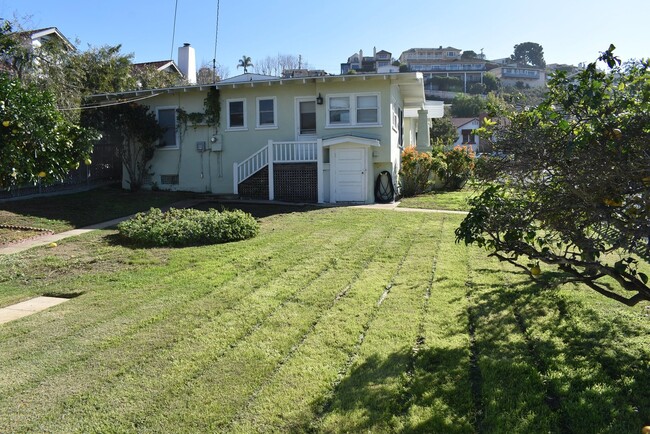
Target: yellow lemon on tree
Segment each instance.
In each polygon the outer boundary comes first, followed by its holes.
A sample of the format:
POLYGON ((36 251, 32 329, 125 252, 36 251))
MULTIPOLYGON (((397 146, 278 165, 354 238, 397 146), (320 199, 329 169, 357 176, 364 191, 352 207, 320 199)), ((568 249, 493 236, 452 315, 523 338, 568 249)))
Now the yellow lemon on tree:
POLYGON ((42 178, 46 177, 47 173, 46 175, 46 172, 42 171, 38 173, 38 177, 42 178))
POLYGON ((2 123, 4 127, 9 127, 10 125, 10 121, 8 120, 3 121, 2 123))
POLYGON ((641 431, 642 434, 650 434, 650 426, 644 426, 641 431))
POLYGON ((85 165, 90 165, 92 164, 92 160, 90 158, 86 158, 84 161, 85 165))
POLYGON ((531 273, 533 276, 537 276, 541 274, 541 269, 539 265, 533 265, 535 266, 531 267, 531 273))

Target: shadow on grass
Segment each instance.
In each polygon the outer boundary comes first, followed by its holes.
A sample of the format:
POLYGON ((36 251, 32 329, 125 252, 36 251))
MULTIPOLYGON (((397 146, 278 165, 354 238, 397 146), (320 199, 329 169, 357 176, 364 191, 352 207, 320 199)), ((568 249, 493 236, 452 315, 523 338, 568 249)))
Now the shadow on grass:
MULTIPOLYGON (((635 321, 630 309, 604 299, 608 305, 590 304, 591 296, 598 302, 601 296, 583 288, 587 292, 585 300, 561 293, 552 284, 557 275, 538 282, 525 282, 517 286, 487 285, 474 293, 476 313, 480 323, 482 341, 479 345, 482 371, 495 372, 495 363, 501 367, 497 370, 510 377, 497 380, 495 386, 502 389, 501 402, 521 402, 522 399, 508 394, 508 384, 530 381, 540 385, 545 395, 542 400, 556 418, 554 430, 561 432, 635 432, 650 422, 650 349, 647 333, 648 327, 641 327, 640 318, 635 321), (536 379, 517 376, 517 367, 523 359, 535 372, 536 379), (515 333, 520 333, 524 339, 509 339, 515 322, 515 333), (509 322, 494 320, 504 313, 510 318, 509 322), (617 316, 609 311, 619 309, 625 315, 617 316)), ((496 406, 505 410, 507 406, 496 406)))
POLYGON ((436 348, 425 341, 415 357, 411 347, 386 355, 374 354, 355 366, 335 388, 331 399, 313 403, 312 414, 304 416, 305 423, 295 431, 330 432, 472 432, 494 433, 507 432, 557 432, 562 433, 595 432, 611 433, 636 432, 650 421, 650 349, 647 345, 647 328, 636 327, 634 319, 604 314, 594 305, 533 282, 526 282, 504 289, 502 284, 487 285, 476 290, 473 296, 477 325, 478 356, 482 379, 473 378, 470 372, 470 347, 446 348, 444 342, 436 348), (322 425, 314 425, 313 414, 322 416, 322 425))
POLYGON ((33 226, 52 226, 56 230, 70 229, 69 227, 78 228, 130 215, 136 212, 147 210, 151 207, 161 207, 180 200, 197 197, 197 194, 157 191, 145 191, 131 192, 123 189, 118 185, 110 185, 87 191, 53 196, 47 196, 15 201, 2 202, 2 210, 18 215, 22 219, 43 219, 50 222, 33 221, 33 226), (67 227, 61 227, 64 223, 67 227))

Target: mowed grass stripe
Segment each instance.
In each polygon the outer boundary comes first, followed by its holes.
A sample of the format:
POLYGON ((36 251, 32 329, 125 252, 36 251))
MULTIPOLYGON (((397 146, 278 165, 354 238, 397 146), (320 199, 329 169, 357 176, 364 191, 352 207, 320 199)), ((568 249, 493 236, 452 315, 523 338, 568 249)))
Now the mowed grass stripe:
POLYGON ((420 216, 421 223, 408 235, 403 243, 407 246, 398 263, 393 266, 394 270, 364 327, 354 355, 350 358, 344 375, 334 389, 334 394, 324 408, 325 412, 317 421, 319 430, 332 431, 387 430, 386 420, 391 412, 400 413, 399 399, 410 356, 410 342, 417 340, 417 321, 412 320, 413 310, 417 311, 426 292, 431 260, 426 254, 427 246, 435 245, 431 238, 432 231, 425 223, 429 221, 428 216, 420 216))
MULTIPOLYGON (((98 384, 106 380, 101 374, 108 376, 115 372, 119 375, 124 368, 124 359, 136 366, 148 355, 156 352, 178 339, 179 331, 184 334, 191 329, 189 320, 201 325, 204 319, 192 315, 200 308, 206 309, 210 304, 201 299, 197 299, 191 309, 178 309, 173 318, 163 321, 164 315, 157 314, 153 317, 147 317, 139 322, 143 328, 131 338, 126 337, 120 341, 119 336, 111 336, 113 344, 106 346, 101 341, 99 351, 91 356, 76 359, 79 365, 90 365, 102 372, 88 372, 88 376, 94 375, 98 384)), ((83 376, 75 370, 75 364, 65 366, 58 379, 55 371, 48 379, 37 387, 38 393, 33 389, 26 391, 27 395, 35 396, 39 401, 43 397, 49 397, 45 403, 56 402, 70 396, 78 396, 81 401, 89 398, 83 393, 90 388, 90 382, 78 381, 83 376)), ((239 299, 246 294, 244 282, 250 278, 249 270, 238 283, 236 280, 230 281, 228 291, 221 289, 211 297, 212 302, 225 309, 234 303, 228 303, 228 299, 239 299)), ((262 283, 271 278, 280 281, 287 277, 274 268, 272 272, 256 263, 256 280, 262 283)), ((298 267, 290 258, 289 251, 278 250, 280 270, 285 273, 290 270, 303 272, 304 267, 298 267)), ((309 249, 313 244, 316 249, 318 244, 305 241, 306 245, 289 243, 289 246, 298 247, 307 254, 319 258, 309 249)), ((161 304, 170 307, 172 311, 177 306, 167 299, 161 304)), ((180 289, 193 286, 190 281, 189 285, 179 285, 180 289)), ((335 235, 327 234, 328 239, 335 240, 335 235)), ((240 247, 246 252, 245 244, 240 247)), ((165 298, 166 294, 158 296, 165 298)), ((341 239, 347 238, 341 235, 341 239)))
MULTIPOLYGON (((286 361, 291 353, 295 353, 295 347, 306 341, 306 335, 322 315, 321 311, 330 308, 333 302, 358 271, 341 269, 335 272, 330 276, 324 277, 308 291, 301 293, 299 299, 287 304, 281 311, 233 350, 218 359, 218 369, 210 370, 192 383, 185 394, 166 407, 184 411, 175 411, 173 419, 165 421, 166 426, 172 427, 179 424, 195 426, 202 430, 223 430, 238 413, 245 408, 258 389, 270 379, 278 370, 278 365, 286 361), (342 278, 341 273, 348 276, 334 285, 333 279, 342 278), (188 401, 192 403, 190 408, 184 408, 188 401), (242 360, 248 361, 242 365, 242 360)), ((372 270, 374 265, 385 260, 397 246, 390 235, 395 228, 382 224, 383 218, 369 214, 378 226, 383 227, 385 244, 368 245, 364 239, 350 254, 358 266, 364 265, 367 257, 375 256, 373 260, 368 266, 372 270)))
POLYGON ((523 274, 504 269, 496 260, 485 260, 485 252, 478 249, 470 249, 470 275, 473 291, 471 302, 476 313, 475 336, 478 349, 481 380, 482 417, 478 426, 480 432, 557 432, 557 416, 546 403, 546 388, 542 377, 529 353, 525 337, 519 328, 514 314, 513 305, 517 292, 529 284, 523 274), (481 263, 482 267, 478 268, 474 267, 473 263, 481 263))
MULTIPOLYGON (((4 342, 8 348, 0 354, 0 364, 10 367, 8 374, 0 380, 0 390, 5 397, 13 389, 18 389, 24 379, 38 384, 44 376, 51 377, 58 371, 57 366, 67 371, 75 359, 84 362, 90 353, 109 348, 174 313, 185 321, 187 312, 182 309, 192 310, 207 306, 200 300, 228 282, 235 288, 240 288, 248 280, 247 273, 255 269, 257 280, 261 283, 277 277, 277 271, 265 265, 270 261, 285 261, 283 266, 292 265, 286 254, 302 244, 297 236, 289 245, 269 244, 270 250, 254 248, 236 251, 229 255, 222 255, 214 248, 197 249, 198 257, 205 258, 202 263, 189 258, 190 264, 179 263, 164 270, 167 282, 148 278, 145 274, 160 274, 160 268, 154 271, 139 270, 136 276, 132 276, 133 272, 115 276, 110 288, 96 288, 81 298, 71 301, 59 315, 35 316, 36 325, 24 324, 42 332, 40 339, 28 340, 28 344, 17 344, 26 337, 18 335, 12 340, 7 338, 4 342), (132 282, 144 276, 137 287, 127 291, 122 285, 123 280, 132 282), (209 279, 196 280, 199 276, 192 272, 198 265, 209 279), (246 266, 240 273, 238 255, 246 266), (208 258, 218 256, 212 265, 208 258), (33 360, 47 362, 43 367, 33 360), (12 371, 21 372, 22 376, 12 375, 12 371)), ((229 299, 220 293, 219 303, 226 303, 229 299)), ((306 254, 314 243, 306 242, 306 254)), ((232 296, 240 296, 241 291, 233 292, 232 296)))
MULTIPOLYGON (((216 357, 231 351, 238 346, 237 340, 238 332, 242 333, 238 338, 246 338, 246 327, 256 329, 261 318, 268 313, 260 309, 272 310, 274 303, 281 303, 292 295, 291 288, 300 288, 309 284, 308 280, 295 280, 285 274, 282 279, 275 279, 268 288, 263 288, 247 298, 248 306, 234 306, 232 311, 225 312, 222 316, 215 317, 210 326, 198 330, 197 340, 188 340, 182 345, 176 346, 155 359, 161 359, 155 366, 159 366, 162 372, 152 372, 148 366, 143 368, 143 372, 125 372, 119 383, 127 383, 127 388, 122 384, 113 390, 103 390, 98 396, 107 396, 106 400, 115 399, 129 403, 128 397, 123 396, 124 390, 130 390, 137 394, 144 389, 148 391, 146 396, 152 398, 158 396, 164 398, 174 394, 186 384, 193 383, 197 377, 202 377, 201 369, 213 370, 216 357), (179 361, 170 367, 165 364, 167 355, 179 361), (168 377, 164 388, 160 390, 160 376, 168 377), (189 352, 191 360, 183 359, 189 352), (130 383, 134 388, 128 389, 130 383)), ((362 231, 352 238, 347 235, 330 234, 328 247, 324 247, 320 255, 313 255, 312 261, 323 264, 325 268, 331 267, 332 259, 349 250, 359 237, 374 238, 362 231), (337 243, 337 235, 347 243, 337 243)), ((157 412, 151 409, 159 404, 148 399, 142 399, 132 407, 137 413, 138 410, 152 412, 158 416, 165 411, 168 403, 160 403, 161 410, 157 412)), ((126 419, 126 423, 130 423, 128 417, 122 418, 127 409, 114 408, 109 417, 101 417, 102 421, 111 424, 117 419, 126 419)), ((308 271, 312 269, 310 279, 320 273, 311 265, 305 261, 302 265, 301 273, 308 275, 308 271)), ((98 400, 93 398, 93 406, 100 406, 104 398, 98 400)), ((142 414, 136 414, 131 419, 136 420, 144 418, 142 414)), ((385 238, 387 233, 379 231, 379 238, 385 238)))
POLYGON ((455 243, 453 230, 459 223, 461 218, 447 215, 441 235, 440 247, 435 258, 435 270, 426 314, 422 319, 422 343, 415 358, 413 375, 408 390, 410 397, 400 427, 403 431, 414 432, 466 433, 473 431, 474 412, 470 382, 470 358, 467 316, 467 300, 464 293, 464 289, 467 276, 468 250, 464 245, 455 243))
POLYGON ((553 392, 560 421, 560 430, 564 432, 576 432, 580 431, 617 433, 637 431, 639 426, 647 425, 650 418, 650 394, 647 389, 641 390, 637 384, 647 384, 650 378, 650 324, 631 315, 629 310, 614 302, 602 299, 585 286, 569 285, 566 291, 547 292, 543 297, 535 297, 531 294, 516 301, 535 351, 545 369, 545 380, 553 392))
MULTIPOLYGON (((313 421, 324 406, 328 406, 327 397, 331 397, 329 390, 345 377, 340 378, 348 368, 347 364, 352 354, 358 347, 359 333, 364 331, 363 319, 369 317, 377 302, 372 307, 372 301, 366 298, 363 305, 357 304, 365 298, 368 291, 364 289, 364 279, 372 277, 365 272, 351 287, 343 298, 338 299, 333 309, 328 310, 315 325, 313 331, 301 344, 290 359, 283 364, 268 384, 255 395, 255 399, 239 414, 232 428, 234 432, 272 431, 287 432, 301 432, 308 429, 321 429, 313 421), (346 318, 353 324, 346 323, 346 318)), ((424 217, 420 216, 403 222, 399 231, 395 232, 394 237, 400 237, 403 244, 406 239, 422 239, 422 245, 426 244, 429 234, 414 231, 418 227, 423 228, 421 222, 424 217)), ((403 282, 398 278, 393 283, 392 291, 403 282)), ((429 224, 437 225, 437 219, 431 219, 426 226, 429 231, 429 224)), ((413 271, 417 268, 403 263, 402 267, 413 271)), ((386 280, 377 283, 385 288, 386 280)), ((385 299, 385 303, 392 299, 392 294, 385 299)))

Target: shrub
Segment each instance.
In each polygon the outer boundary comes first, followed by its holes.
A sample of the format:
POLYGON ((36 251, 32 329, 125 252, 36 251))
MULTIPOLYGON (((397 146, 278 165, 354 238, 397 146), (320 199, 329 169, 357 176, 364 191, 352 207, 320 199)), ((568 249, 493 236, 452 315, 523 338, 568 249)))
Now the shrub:
POLYGON ((456 146, 451 150, 444 153, 444 159, 446 164, 438 173, 443 181, 443 187, 446 189, 456 190, 462 188, 473 173, 475 156, 471 146, 456 146))
POLYGON ((432 175, 442 169, 444 162, 438 156, 434 157, 430 154, 426 152, 419 152, 413 147, 406 147, 402 153, 402 162, 400 172, 400 184, 402 196, 407 197, 423 193, 431 189, 432 185, 432 175))
POLYGON ((259 226, 257 222, 251 215, 240 210, 228 211, 219 211, 212 209, 205 211, 190 209, 178 209, 172 208, 165 213, 156 208, 152 208, 148 211, 136 214, 133 218, 119 224, 118 229, 121 236, 129 240, 139 244, 155 246, 184 246, 212 244, 243 240, 254 237, 259 232, 259 226))

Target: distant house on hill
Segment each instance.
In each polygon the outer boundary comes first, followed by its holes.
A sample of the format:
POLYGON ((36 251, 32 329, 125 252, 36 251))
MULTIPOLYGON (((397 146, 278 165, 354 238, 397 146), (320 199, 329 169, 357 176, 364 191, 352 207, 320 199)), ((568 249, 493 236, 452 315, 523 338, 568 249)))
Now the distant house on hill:
POLYGON ((173 60, 163 60, 159 61, 145 62, 139 63, 135 63, 131 66, 136 70, 140 69, 153 68, 158 71, 167 72, 171 74, 175 74, 182 78, 183 78, 183 74, 176 64, 173 60))

